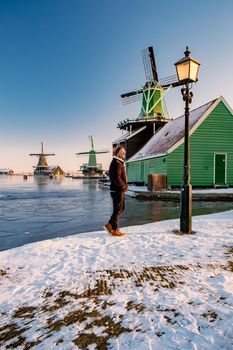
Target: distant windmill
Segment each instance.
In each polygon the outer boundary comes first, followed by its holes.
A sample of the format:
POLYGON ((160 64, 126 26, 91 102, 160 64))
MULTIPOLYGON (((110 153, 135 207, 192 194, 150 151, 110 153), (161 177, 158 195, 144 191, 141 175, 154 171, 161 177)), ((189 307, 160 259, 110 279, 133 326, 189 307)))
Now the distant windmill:
POLYGON ((135 119, 127 119, 118 123, 117 127, 122 130, 126 130, 128 132, 113 142, 113 147, 120 145, 126 148, 126 159, 128 159, 134 155, 155 133, 169 121, 167 110, 164 99, 164 97, 170 88, 178 85, 177 75, 170 76, 159 80, 157 70, 154 54, 153 47, 151 46, 142 51, 142 55, 145 73, 146 81, 141 89, 125 93, 121 95, 122 103, 126 104, 141 100, 141 108, 139 116, 135 119))
POLYGON ((29 155, 31 156, 35 156, 39 157, 39 160, 37 166, 35 166, 34 175, 43 175, 44 171, 46 171, 48 168, 48 164, 46 158, 48 156, 53 156, 56 154, 52 153, 44 153, 43 144, 43 142, 41 142, 41 153, 34 153, 29 155))
POLYGON ((109 150, 101 150, 95 151, 94 146, 93 137, 91 136, 89 136, 89 140, 91 145, 91 150, 89 151, 76 153, 77 156, 89 155, 89 159, 87 164, 83 164, 80 168, 84 176, 95 176, 102 175, 103 173, 102 164, 99 164, 97 163, 96 154, 102 154, 109 153, 109 150))

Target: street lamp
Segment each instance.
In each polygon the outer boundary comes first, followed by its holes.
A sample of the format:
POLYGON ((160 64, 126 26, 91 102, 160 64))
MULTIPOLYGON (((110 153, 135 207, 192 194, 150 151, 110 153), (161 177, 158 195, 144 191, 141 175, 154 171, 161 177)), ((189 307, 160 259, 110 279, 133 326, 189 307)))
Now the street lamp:
POLYGON ((190 90, 190 83, 196 82, 198 79, 198 75, 200 63, 192 58, 190 56, 190 50, 186 46, 185 57, 175 63, 178 78, 180 85, 185 85, 181 90, 182 95, 185 102, 185 121, 184 144, 184 165, 183 180, 183 184, 181 188, 181 199, 180 222, 180 231, 183 233, 190 234, 192 231, 192 186, 190 183, 190 151, 189 128, 189 105, 192 101, 193 94, 190 90))

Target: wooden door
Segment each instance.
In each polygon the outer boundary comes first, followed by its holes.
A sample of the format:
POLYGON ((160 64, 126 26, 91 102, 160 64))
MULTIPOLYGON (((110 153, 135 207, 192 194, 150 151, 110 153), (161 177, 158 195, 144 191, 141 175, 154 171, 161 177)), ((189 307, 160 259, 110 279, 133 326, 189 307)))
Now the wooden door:
POLYGON ((215 185, 226 185, 226 165, 227 167, 226 160, 226 154, 215 154, 215 185))

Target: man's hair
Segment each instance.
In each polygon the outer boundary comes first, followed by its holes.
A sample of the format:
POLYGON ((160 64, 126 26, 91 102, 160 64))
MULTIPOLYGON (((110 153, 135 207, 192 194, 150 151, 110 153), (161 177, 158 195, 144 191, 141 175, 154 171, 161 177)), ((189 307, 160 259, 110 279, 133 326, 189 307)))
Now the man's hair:
POLYGON ((116 147, 116 149, 114 151, 114 155, 117 156, 117 154, 124 148, 121 146, 120 146, 116 147))

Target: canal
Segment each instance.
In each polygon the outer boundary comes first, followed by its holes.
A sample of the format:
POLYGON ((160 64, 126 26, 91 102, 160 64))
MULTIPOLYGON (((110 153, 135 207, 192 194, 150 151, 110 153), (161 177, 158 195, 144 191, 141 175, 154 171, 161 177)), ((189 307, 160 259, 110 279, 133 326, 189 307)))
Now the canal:
MULTIPOLYGON (((84 180, 68 178, 63 178, 51 179, 48 177, 37 177, 29 176, 27 180, 23 180, 23 176, 0 176, 0 250, 8 249, 29 243, 59 237, 63 237, 84 232, 96 231, 103 230, 102 227, 107 221, 111 214, 112 204, 108 190, 101 188, 96 180, 84 180)), ((120 223, 122 227, 127 226, 137 225, 179 217, 179 203, 174 202, 148 201, 137 200, 130 197, 126 197, 126 209, 121 219, 120 223)), ((200 215, 232 209, 232 203, 228 202, 193 202, 193 215, 200 215)))

